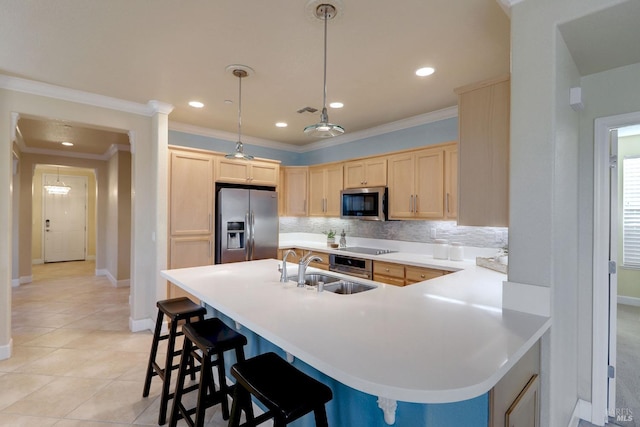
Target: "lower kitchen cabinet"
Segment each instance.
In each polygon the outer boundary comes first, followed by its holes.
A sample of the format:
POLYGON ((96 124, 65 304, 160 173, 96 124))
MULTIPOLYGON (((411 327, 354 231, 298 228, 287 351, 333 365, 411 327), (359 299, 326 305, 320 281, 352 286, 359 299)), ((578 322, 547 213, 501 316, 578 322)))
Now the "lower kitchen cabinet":
POLYGON ((408 266, 401 264, 378 261, 374 261, 373 265, 374 271, 374 280, 384 283, 399 286, 404 286, 442 276, 449 272, 443 270, 424 267, 408 266))
POLYGON ((408 285, 419 282, 443 276, 448 273, 443 270, 422 267, 406 266, 405 269, 405 284, 408 285))

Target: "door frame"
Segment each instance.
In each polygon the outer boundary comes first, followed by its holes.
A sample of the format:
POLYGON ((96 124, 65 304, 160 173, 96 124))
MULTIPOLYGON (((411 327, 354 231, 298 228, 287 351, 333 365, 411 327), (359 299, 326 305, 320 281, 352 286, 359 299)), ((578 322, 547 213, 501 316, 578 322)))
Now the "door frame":
MULTIPOLYGON (((61 175, 47 172, 42 172, 42 187, 41 210, 41 258, 44 264, 46 261, 46 251, 45 247, 46 243, 45 225, 46 211, 46 191, 44 187, 45 176, 50 175, 56 176, 59 178, 61 175)), ((63 177, 78 178, 82 179, 84 188, 83 187, 84 195, 84 206, 83 210, 84 220, 84 237, 83 235, 84 243, 84 260, 88 259, 87 258, 88 234, 88 180, 87 176, 79 175, 62 175, 63 177)), ((76 169, 73 167, 65 167, 67 170, 76 169)), ((55 166, 59 168, 61 166, 55 166)))
POLYGON ((594 197, 593 214, 593 241, 592 284, 593 334, 592 347, 591 422, 597 425, 604 425, 608 418, 608 393, 609 339, 610 329, 609 322, 610 308, 609 283, 610 229, 610 138, 609 134, 611 130, 633 125, 640 123, 640 111, 595 119, 594 130, 594 166, 593 193, 594 197))

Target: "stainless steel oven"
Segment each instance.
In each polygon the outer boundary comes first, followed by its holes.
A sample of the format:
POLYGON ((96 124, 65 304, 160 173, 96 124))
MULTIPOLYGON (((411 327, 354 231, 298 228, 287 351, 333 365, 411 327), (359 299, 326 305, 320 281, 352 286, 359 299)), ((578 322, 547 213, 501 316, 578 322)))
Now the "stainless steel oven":
POLYGON ((354 257, 338 254, 330 254, 329 270, 353 276, 371 280, 373 276, 373 269, 372 260, 354 257))

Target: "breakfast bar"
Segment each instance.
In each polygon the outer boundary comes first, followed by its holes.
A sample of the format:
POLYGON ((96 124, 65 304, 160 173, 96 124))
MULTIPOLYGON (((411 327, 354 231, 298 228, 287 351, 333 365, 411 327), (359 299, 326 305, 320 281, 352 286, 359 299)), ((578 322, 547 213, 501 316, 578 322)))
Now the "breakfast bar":
MULTIPOLYGON (((330 426, 353 425, 382 426, 386 424, 402 426, 487 426, 489 417, 489 392, 498 382, 540 338, 550 325, 550 318, 502 309, 501 293, 505 275, 466 262, 454 273, 408 286, 400 287, 359 279, 376 288, 348 296, 298 287, 294 281, 281 282, 278 259, 262 260, 161 271, 163 277, 200 300, 212 316, 217 316, 249 338, 248 357, 267 351, 276 350, 299 368, 329 385, 334 390, 334 399, 327 407, 330 426)), ((289 277, 295 277, 296 266, 289 265, 289 277)))

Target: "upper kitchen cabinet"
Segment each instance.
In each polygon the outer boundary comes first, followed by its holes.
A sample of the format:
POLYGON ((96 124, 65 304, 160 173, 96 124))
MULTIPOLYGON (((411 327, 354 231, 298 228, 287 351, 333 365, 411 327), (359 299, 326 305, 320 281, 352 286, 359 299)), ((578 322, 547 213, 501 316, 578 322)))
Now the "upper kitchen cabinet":
POLYGON ((435 147, 393 155, 388 158, 388 182, 389 200, 388 215, 390 219, 442 219, 444 215, 444 144, 435 147))
POLYGON ((279 162, 273 161, 257 160, 245 161, 247 160, 227 159, 221 156, 217 158, 216 175, 216 182, 220 182, 240 184, 268 186, 277 187, 279 179, 279 162))
POLYGON ((307 205, 308 167, 288 166, 284 168, 284 216, 307 216, 308 212, 307 205))
POLYGON ((444 163, 445 161, 444 171, 445 175, 444 180, 445 196, 444 219, 451 220, 457 219, 458 205, 458 146, 456 142, 445 147, 444 152, 444 163))
POLYGON ((343 163, 327 164, 315 167, 309 167, 309 188, 308 192, 309 206, 309 216, 315 216, 340 217, 340 193, 343 188, 343 163))
POLYGON ((379 187, 383 187, 387 186, 387 157, 373 157, 364 159, 346 162, 344 166, 344 188, 379 187))
POLYGON ((170 153, 169 194, 169 212, 170 236, 213 235, 213 208, 214 186, 213 174, 214 166, 214 156, 209 154, 172 149, 170 153))
POLYGON ((508 226, 509 153, 510 111, 510 80, 507 76, 455 89, 459 99, 458 109, 459 115, 459 189, 458 224, 470 226, 508 226))

